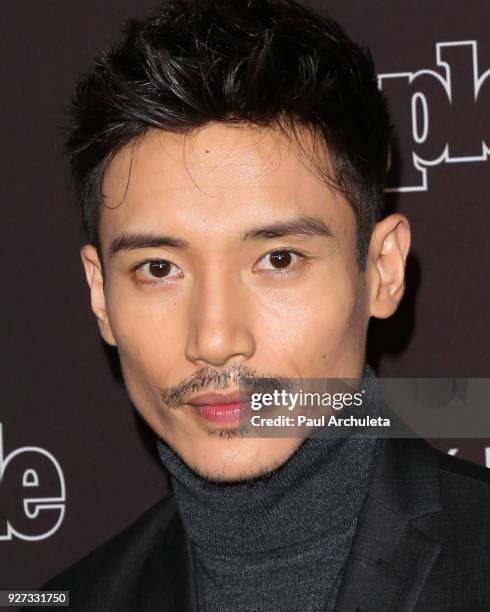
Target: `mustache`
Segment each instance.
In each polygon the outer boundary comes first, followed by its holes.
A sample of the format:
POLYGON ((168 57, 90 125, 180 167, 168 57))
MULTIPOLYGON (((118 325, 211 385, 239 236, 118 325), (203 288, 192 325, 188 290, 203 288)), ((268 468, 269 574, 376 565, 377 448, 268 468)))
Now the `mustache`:
POLYGON ((173 408, 185 403, 185 399, 191 394, 201 391, 209 391, 223 390, 229 387, 236 387, 247 396, 253 393, 271 393, 276 389, 292 390, 295 386, 294 379, 265 372, 260 373, 256 370, 240 364, 238 364, 224 370, 206 366, 175 385, 159 389, 162 402, 173 408))

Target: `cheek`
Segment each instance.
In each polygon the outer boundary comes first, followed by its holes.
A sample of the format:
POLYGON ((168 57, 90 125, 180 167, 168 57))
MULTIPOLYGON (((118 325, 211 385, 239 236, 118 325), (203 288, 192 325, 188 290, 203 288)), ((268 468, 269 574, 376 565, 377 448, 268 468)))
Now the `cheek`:
POLYGON ((165 385, 179 351, 180 327, 176 300, 156 300, 130 292, 118 291, 115 285, 108 294, 108 313, 112 331, 115 338, 125 379, 129 387, 133 380, 153 387, 165 385))
POLYGON ((335 366, 357 360, 363 351, 365 330, 367 325, 362 299, 362 289, 356 275, 345 272, 320 276, 316 281, 303 286, 301 291, 293 290, 290 295, 282 294, 281 299, 271 300, 266 309, 262 325, 268 331, 263 335, 267 339, 266 348, 275 355, 283 356, 290 369, 299 375, 312 376, 326 376, 325 372, 334 372, 335 366))

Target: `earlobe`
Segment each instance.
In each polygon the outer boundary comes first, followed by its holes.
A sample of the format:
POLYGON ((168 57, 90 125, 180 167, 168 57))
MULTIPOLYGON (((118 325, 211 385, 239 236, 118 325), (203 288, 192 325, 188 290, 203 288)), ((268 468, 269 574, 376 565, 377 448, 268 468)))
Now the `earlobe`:
POLYGON ((370 282, 371 310, 370 315, 379 318, 387 318, 395 312, 404 293, 405 285, 405 266, 410 244, 410 227, 407 218, 400 214, 392 214, 376 224, 371 239, 368 257, 369 275, 370 282))
POLYGON ((116 346, 116 342, 109 322, 106 306, 106 300, 104 290, 104 280, 102 268, 96 248, 91 244, 85 244, 81 249, 80 253, 90 294, 91 307, 96 319, 101 334, 103 338, 109 345, 116 346))

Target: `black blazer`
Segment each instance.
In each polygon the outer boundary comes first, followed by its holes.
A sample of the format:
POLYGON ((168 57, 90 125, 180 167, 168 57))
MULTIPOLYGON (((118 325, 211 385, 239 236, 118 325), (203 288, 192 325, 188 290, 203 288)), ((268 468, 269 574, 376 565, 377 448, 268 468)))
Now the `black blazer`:
MULTIPOLYGON (((439 452, 420 439, 386 439, 383 443, 370 489, 362 511, 339 591, 335 609, 340 612, 428 611, 490 612, 490 470, 439 452)), ((171 495, 155 505, 124 531, 45 585, 45 589, 70 591, 71 612, 121 612, 198 611, 192 555, 174 499, 171 495)))

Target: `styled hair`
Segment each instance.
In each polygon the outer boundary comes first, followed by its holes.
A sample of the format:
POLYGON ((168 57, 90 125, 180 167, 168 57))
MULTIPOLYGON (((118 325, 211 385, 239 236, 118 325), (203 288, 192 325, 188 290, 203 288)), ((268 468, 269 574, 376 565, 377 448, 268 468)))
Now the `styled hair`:
POLYGON ((122 43, 97 57, 92 70, 80 80, 70 107, 71 123, 67 146, 76 190, 80 199, 89 240, 100 250, 99 233, 100 208, 103 202, 102 183, 105 171, 116 153, 152 128, 182 133, 197 129, 211 122, 230 124, 248 123, 259 127, 280 126, 286 133, 296 136, 305 128, 320 140, 328 156, 312 155, 312 161, 327 182, 344 193, 355 214, 357 225, 357 253, 359 265, 363 270, 372 227, 381 215, 391 128, 384 94, 380 91, 370 52, 352 42, 337 23, 328 16, 319 15, 292 0, 162 0, 154 14, 144 21, 128 21, 122 43))

